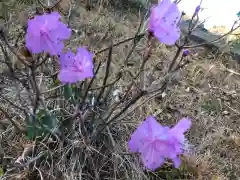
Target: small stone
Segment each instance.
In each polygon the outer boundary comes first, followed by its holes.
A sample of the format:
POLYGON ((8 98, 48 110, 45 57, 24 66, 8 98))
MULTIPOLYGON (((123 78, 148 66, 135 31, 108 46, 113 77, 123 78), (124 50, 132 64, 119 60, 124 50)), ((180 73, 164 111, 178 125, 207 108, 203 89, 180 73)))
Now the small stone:
POLYGON ((187 92, 190 92, 190 87, 188 87, 184 90, 187 92))
POLYGON ((229 112, 227 111, 223 111, 222 114, 225 115, 229 115, 229 112))
POLYGON ((167 96, 166 92, 163 92, 161 96, 163 97, 161 98, 163 98, 167 96))

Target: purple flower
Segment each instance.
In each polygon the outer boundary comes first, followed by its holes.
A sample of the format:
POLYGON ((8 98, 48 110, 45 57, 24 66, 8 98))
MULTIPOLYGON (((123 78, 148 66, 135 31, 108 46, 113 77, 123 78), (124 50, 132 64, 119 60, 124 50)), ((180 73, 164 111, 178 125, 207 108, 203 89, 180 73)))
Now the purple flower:
POLYGON ((44 14, 39 16, 37 15, 32 19, 28 21, 28 25, 26 37, 26 47, 33 53, 49 52, 52 55, 57 55, 61 53, 64 47, 64 45, 62 41, 63 40, 70 38, 71 34, 71 29, 67 28, 67 26, 60 21, 61 16, 60 15, 60 14, 56 12, 52 12, 51 14, 44 14))
POLYGON ((93 77, 93 70, 94 68, 92 60, 93 58, 93 54, 88 51, 87 49, 83 48, 78 48, 77 51, 76 55, 72 52, 70 51, 64 54, 61 54, 60 59, 60 72, 58 76, 59 80, 63 83, 75 83, 79 81, 83 80, 86 78, 93 77))
POLYGON ((201 9, 202 1, 204 0, 201 0, 199 5, 195 8, 194 16, 196 16, 198 14, 201 9))
POLYGON ((171 2, 171 0, 161 0, 159 4, 152 7, 150 17, 148 28, 149 32, 153 33, 153 34, 159 41, 168 45, 173 45, 180 37, 180 30, 177 24, 180 18, 181 14, 176 4, 171 2))
POLYGON ((195 10, 195 14, 198 14, 201 8, 200 5, 198 5, 195 10))
POLYGON ((183 51, 183 56, 185 57, 189 55, 190 54, 190 50, 186 49, 183 51))
POLYGON ((191 124, 190 119, 182 118, 173 128, 165 127, 158 123, 153 116, 148 116, 146 119, 137 129, 132 135, 128 145, 131 152, 137 152, 141 154, 142 161, 146 168, 154 171, 158 168, 163 165, 167 158, 172 159, 176 168, 180 167, 181 161, 179 155, 184 152, 184 145, 185 141, 184 132, 190 128, 191 124))

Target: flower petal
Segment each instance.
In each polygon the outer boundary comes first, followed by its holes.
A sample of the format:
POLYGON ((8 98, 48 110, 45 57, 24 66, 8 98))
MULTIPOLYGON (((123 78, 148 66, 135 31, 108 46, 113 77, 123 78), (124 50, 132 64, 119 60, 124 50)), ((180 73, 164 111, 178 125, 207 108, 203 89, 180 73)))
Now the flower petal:
POLYGON ((177 40, 180 38, 180 30, 176 28, 170 27, 166 27, 166 30, 164 31, 160 30, 162 29, 157 29, 154 33, 154 34, 158 39, 161 42, 168 45, 173 45, 176 41, 177 40))
POLYGON ((161 43, 164 43, 168 45, 173 45, 180 37, 180 30, 178 26, 177 28, 177 24, 180 18, 181 14, 177 6, 177 4, 173 3, 169 0, 161 0, 158 5, 152 7, 150 16, 149 20, 148 29, 151 33, 152 31, 155 37, 156 36, 161 43))
POLYGON ((174 3, 172 3, 167 12, 164 16, 166 20, 166 25, 172 25, 170 26, 175 25, 177 25, 175 24, 179 22, 178 21, 180 18, 181 14, 176 4, 174 3))
POLYGON ((162 134, 163 131, 165 131, 164 127, 159 123, 157 121, 153 116, 149 116, 146 118, 146 122, 148 125, 148 129, 151 133, 152 131, 152 135, 155 136, 159 134, 162 134))
POLYGON ((190 128, 192 123, 191 124, 191 119, 189 118, 184 118, 180 119, 178 123, 170 130, 174 131, 178 131, 179 133, 183 133, 185 132, 190 128))
POLYGON ((169 0, 161 0, 163 1, 159 1, 159 4, 154 6, 151 8, 151 12, 149 20, 149 30, 154 31, 154 28, 160 24, 162 22, 164 15, 168 10, 168 9, 171 5, 171 1, 169 0))
POLYGON ((174 165, 175 168, 179 168, 181 164, 181 159, 178 157, 177 157, 173 159, 174 165))
POLYGON ((71 72, 69 69, 66 68, 59 71, 61 72, 58 74, 58 79, 63 83, 75 83, 79 80, 77 75, 76 74, 71 72))
POLYGON ((176 138, 182 143, 184 143, 184 138, 185 140, 184 135, 185 131, 187 131, 191 126, 191 120, 188 118, 182 118, 170 131, 172 135, 176 138))
POLYGON ((65 53, 61 53, 60 56, 60 62, 61 68, 68 68, 73 64, 74 60, 74 56, 75 56, 73 52, 69 51, 65 53))
POLYGON ((145 143, 145 139, 146 139, 150 136, 152 132, 150 131, 149 126, 147 121, 145 121, 141 124, 140 124, 133 134, 132 134, 128 144, 129 148, 131 152, 140 152, 140 148, 142 148, 146 142, 145 143))
POLYGON ((155 171, 155 170, 163 165, 165 161, 165 159, 161 154, 160 152, 156 150, 152 144, 151 143, 149 144, 142 149, 141 156, 144 166, 149 169, 153 171, 155 171))

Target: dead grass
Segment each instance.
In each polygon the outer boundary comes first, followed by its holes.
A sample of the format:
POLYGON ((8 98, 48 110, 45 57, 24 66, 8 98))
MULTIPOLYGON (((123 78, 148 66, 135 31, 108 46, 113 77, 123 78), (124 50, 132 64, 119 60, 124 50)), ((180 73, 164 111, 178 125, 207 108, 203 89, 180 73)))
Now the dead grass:
POLYGON ((221 177, 220 179, 236 179, 240 176, 239 161, 238 157, 240 152, 239 147, 236 142, 240 135, 239 122, 237 120, 239 117, 239 79, 240 77, 237 71, 239 69, 239 65, 227 57, 223 57, 216 59, 211 59, 205 56, 201 59, 201 54, 197 54, 199 55, 191 58, 195 61, 186 69, 189 70, 185 73, 185 78, 181 80, 181 86, 172 87, 169 91, 169 96, 165 96, 165 102, 160 105, 162 112, 160 118, 168 121, 167 119, 177 118, 185 115, 192 116, 194 123, 194 125, 189 134, 190 140, 195 146, 195 151, 207 164, 211 164, 214 171, 210 172, 218 172, 221 177), (165 112, 170 110, 170 114, 167 118, 165 112), (230 69, 226 69, 227 66, 230 69))
MULTIPOLYGON (((39 142, 30 142, 20 135, 9 125, 5 125, 1 132, 0 165, 5 171, 4 180, 23 179, 41 179, 40 174, 46 179, 61 179, 65 180, 84 179, 88 180, 95 179, 129 179, 133 180, 152 179, 221 180, 237 180, 240 176, 240 100, 240 78, 239 65, 228 57, 216 57, 197 48, 194 53, 188 59, 193 62, 186 69, 179 72, 169 87, 163 95, 153 99, 142 107, 134 111, 122 120, 122 124, 113 124, 111 134, 107 134, 90 146, 85 143, 81 135, 76 135, 76 139, 71 146, 66 147, 63 143, 50 139, 46 145, 39 142), (183 157, 183 163, 180 169, 173 169, 168 164, 155 173, 144 172, 136 156, 127 154, 127 142, 131 133, 135 128, 148 114, 155 114, 161 123, 170 125, 175 123, 183 116, 190 116, 193 120, 193 127, 187 135, 192 145, 189 154, 183 157), (35 157, 40 152, 49 151, 40 162, 39 168, 32 171, 34 163, 25 167, 18 167, 12 166, 16 160, 23 152, 28 144, 33 144, 34 149, 31 155, 35 157)), ((134 13, 124 14, 109 11, 105 9, 88 11, 79 6, 77 13, 81 16, 73 16, 71 27, 79 31, 72 38, 71 47, 86 45, 93 51, 106 47, 111 43, 134 35, 138 25, 139 19, 134 13)), ((161 73, 165 71, 169 65, 169 60, 174 54, 174 48, 168 48, 156 43, 151 59, 147 65, 147 69, 150 73, 153 64, 158 64, 160 71, 155 72, 149 79, 158 86, 161 73)), ((114 49, 114 66, 112 66, 112 73, 116 72, 131 46, 126 44, 114 49)), ((141 51, 145 44, 140 44, 130 59, 137 65, 142 56, 141 51)), ((127 82, 121 81, 118 86, 120 88, 127 82)), ((99 59, 105 58, 104 53, 99 59)), ((5 121, 4 116, 0 121, 5 121)))

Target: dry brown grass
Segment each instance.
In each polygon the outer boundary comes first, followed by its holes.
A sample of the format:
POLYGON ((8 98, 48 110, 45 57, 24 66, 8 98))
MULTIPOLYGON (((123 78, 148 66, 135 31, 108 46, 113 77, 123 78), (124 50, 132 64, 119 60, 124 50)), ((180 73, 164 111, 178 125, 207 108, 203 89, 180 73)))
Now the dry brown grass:
MULTIPOLYGON (((133 180, 150 179, 223 180, 237 180, 240 176, 240 78, 239 65, 228 57, 217 57, 196 48, 195 53, 188 57, 191 62, 186 69, 180 71, 166 91, 164 96, 160 96, 143 105, 143 107, 137 109, 123 119, 121 124, 115 124, 112 128, 116 134, 113 134, 114 138, 109 138, 109 134, 106 135, 104 143, 99 140, 99 144, 88 146, 80 139, 76 139, 72 147, 66 147, 61 143, 49 142, 49 144, 44 144, 27 141, 24 137, 18 135, 11 126, 5 125, 4 131, 1 130, 0 165, 8 170, 7 174, 4 179, 40 179, 35 175, 43 173, 44 179, 56 179, 70 180, 83 178, 87 180, 94 179, 129 179, 133 180), (183 116, 190 116, 193 121, 193 125, 188 135, 188 137, 192 146, 188 155, 183 158, 183 164, 179 170, 175 170, 167 165, 154 174, 154 175, 143 171, 136 157, 121 152, 127 152, 127 142, 131 133, 137 125, 149 114, 153 114, 158 117, 159 121, 164 124, 173 124, 183 116), (38 152, 51 148, 51 152, 48 156, 56 161, 49 163, 46 159, 41 162, 41 169, 31 172, 28 167, 22 168, 16 168, 11 166, 18 157, 22 155, 24 148, 30 144, 34 144, 35 148, 38 148, 38 152), (115 144, 114 149, 108 148, 109 144, 115 144), (79 158, 84 156, 84 160, 79 158), (55 148, 52 150, 53 143, 55 148)), ((74 35, 69 46, 74 47, 86 45, 93 51, 107 47, 111 42, 115 42, 125 38, 133 36, 138 26, 139 19, 135 14, 129 13, 112 12, 106 9, 87 11, 79 6, 77 12, 80 16, 73 15, 71 27, 79 32, 74 35)), ((157 85, 162 74, 168 66, 171 58, 174 54, 174 48, 168 48, 156 42, 153 54, 147 65, 147 71, 151 72, 151 68, 153 64, 158 64, 161 71, 156 72, 152 75, 153 81, 157 85)), ((119 69, 119 65, 126 55, 130 46, 126 44, 114 49, 112 73, 119 69)), ((142 56, 141 51, 144 47, 144 44, 140 44, 130 59, 137 65, 139 60, 142 56)), ((123 81, 119 83, 119 88, 127 83, 123 81)), ((104 54, 99 58, 105 58, 104 54)), ((0 120, 4 122, 4 117, 0 120)))

